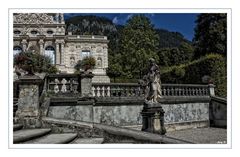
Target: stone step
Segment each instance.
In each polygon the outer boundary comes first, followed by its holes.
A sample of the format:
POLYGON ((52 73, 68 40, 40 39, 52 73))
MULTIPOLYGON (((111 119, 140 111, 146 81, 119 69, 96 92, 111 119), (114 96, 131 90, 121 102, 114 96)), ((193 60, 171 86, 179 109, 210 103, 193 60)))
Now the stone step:
POLYGON ((70 143, 73 144, 102 144, 104 140, 104 138, 78 138, 72 142, 70 143))
POLYGON ((13 133, 13 143, 19 143, 31 140, 35 138, 37 138, 43 136, 47 134, 52 130, 48 128, 44 128, 46 129, 27 129, 16 131, 13 133))
POLYGON ((23 127, 23 125, 21 124, 14 124, 13 127, 13 131, 21 130, 23 127))
POLYGON ((50 134, 36 139, 29 141, 23 143, 25 144, 64 144, 68 143, 72 141, 77 137, 77 133, 62 133, 60 134, 50 134))

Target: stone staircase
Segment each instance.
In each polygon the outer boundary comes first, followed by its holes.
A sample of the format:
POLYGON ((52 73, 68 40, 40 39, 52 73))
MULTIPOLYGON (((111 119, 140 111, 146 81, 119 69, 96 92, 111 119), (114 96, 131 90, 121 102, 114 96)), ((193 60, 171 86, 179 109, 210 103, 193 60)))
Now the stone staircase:
POLYGON ((52 129, 48 128, 30 129, 21 129, 24 127, 20 124, 14 124, 13 131, 14 129, 13 136, 13 143, 16 144, 99 144, 103 143, 103 138, 79 138, 77 134, 78 133, 54 133, 53 134, 52 129))

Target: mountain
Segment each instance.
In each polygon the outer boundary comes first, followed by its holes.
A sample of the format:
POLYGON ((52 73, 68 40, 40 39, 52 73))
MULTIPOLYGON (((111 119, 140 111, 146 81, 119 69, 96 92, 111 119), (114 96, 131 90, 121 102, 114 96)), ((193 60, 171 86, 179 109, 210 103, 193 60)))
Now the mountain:
MULTIPOLYGON (((67 28, 67 32, 71 31, 74 36, 74 34, 85 35, 103 35, 107 36, 110 42, 109 43, 109 55, 120 52, 119 47, 119 38, 121 34, 121 31, 124 26, 120 25, 116 25, 109 19, 104 17, 100 17, 91 15, 88 15, 84 16, 78 16, 68 17, 65 22, 66 22, 67 28)), ((184 37, 181 33, 177 32, 171 32, 167 30, 157 28, 156 31, 159 36, 159 49, 164 48, 178 48, 182 42, 186 42, 190 44, 192 42, 188 40, 184 38, 184 37)))
POLYGON ((188 40, 184 38, 184 37, 181 33, 177 32, 171 32, 167 30, 163 29, 156 29, 157 34, 158 32, 159 38, 159 46, 160 50, 162 48, 169 48, 178 47, 180 46, 182 42, 187 42, 185 43, 191 44, 191 41, 188 40))

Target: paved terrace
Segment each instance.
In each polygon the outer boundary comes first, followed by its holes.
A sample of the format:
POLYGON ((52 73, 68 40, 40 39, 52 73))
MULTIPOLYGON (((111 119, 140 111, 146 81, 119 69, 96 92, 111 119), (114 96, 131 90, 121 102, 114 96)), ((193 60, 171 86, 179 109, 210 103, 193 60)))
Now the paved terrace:
POLYGON ((175 131, 169 132, 166 134, 167 136, 176 138, 188 141, 199 144, 226 144, 227 142, 227 129, 217 128, 197 128, 195 129, 191 129, 175 131))
MULTIPOLYGON (((183 140, 198 144, 226 144, 227 142, 227 129, 219 128, 196 128, 192 129, 188 129, 175 131, 170 131, 166 133, 166 136, 183 140)), ((124 127, 127 128, 135 130, 141 130, 141 128, 140 126, 132 127, 128 126, 130 127, 124 127)))

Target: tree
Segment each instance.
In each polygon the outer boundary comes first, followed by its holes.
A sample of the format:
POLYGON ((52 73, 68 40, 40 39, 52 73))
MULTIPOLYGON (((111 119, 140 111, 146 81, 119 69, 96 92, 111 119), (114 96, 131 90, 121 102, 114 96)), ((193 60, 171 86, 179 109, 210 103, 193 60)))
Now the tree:
POLYGON ((137 75, 140 78, 142 78, 144 70, 146 67, 148 63, 148 59, 150 58, 154 58, 158 61, 157 50, 159 36, 155 31, 149 19, 143 15, 136 15, 134 16, 128 20, 126 25, 123 29, 120 38, 120 47, 122 58, 121 67, 122 65, 123 71, 130 78, 136 78, 137 75))
POLYGON ((198 58, 205 55, 205 54, 212 53, 217 53, 226 56, 227 50, 227 14, 223 13, 213 13, 209 14, 203 13, 205 14, 200 14, 197 18, 196 22, 195 35, 193 40, 195 48, 195 57, 198 58))
POLYGON ((117 54, 113 56, 109 56, 109 65, 107 69, 107 75, 115 80, 114 81, 115 83, 116 77, 122 76, 120 75, 124 75, 123 74, 122 68, 120 64, 121 60, 121 55, 119 54, 117 54))
POLYGON ((191 61, 194 53, 194 49, 192 45, 186 42, 182 42, 179 47, 168 48, 164 48, 160 49, 158 53, 159 59, 159 64, 164 67, 176 65, 182 64, 191 61))

